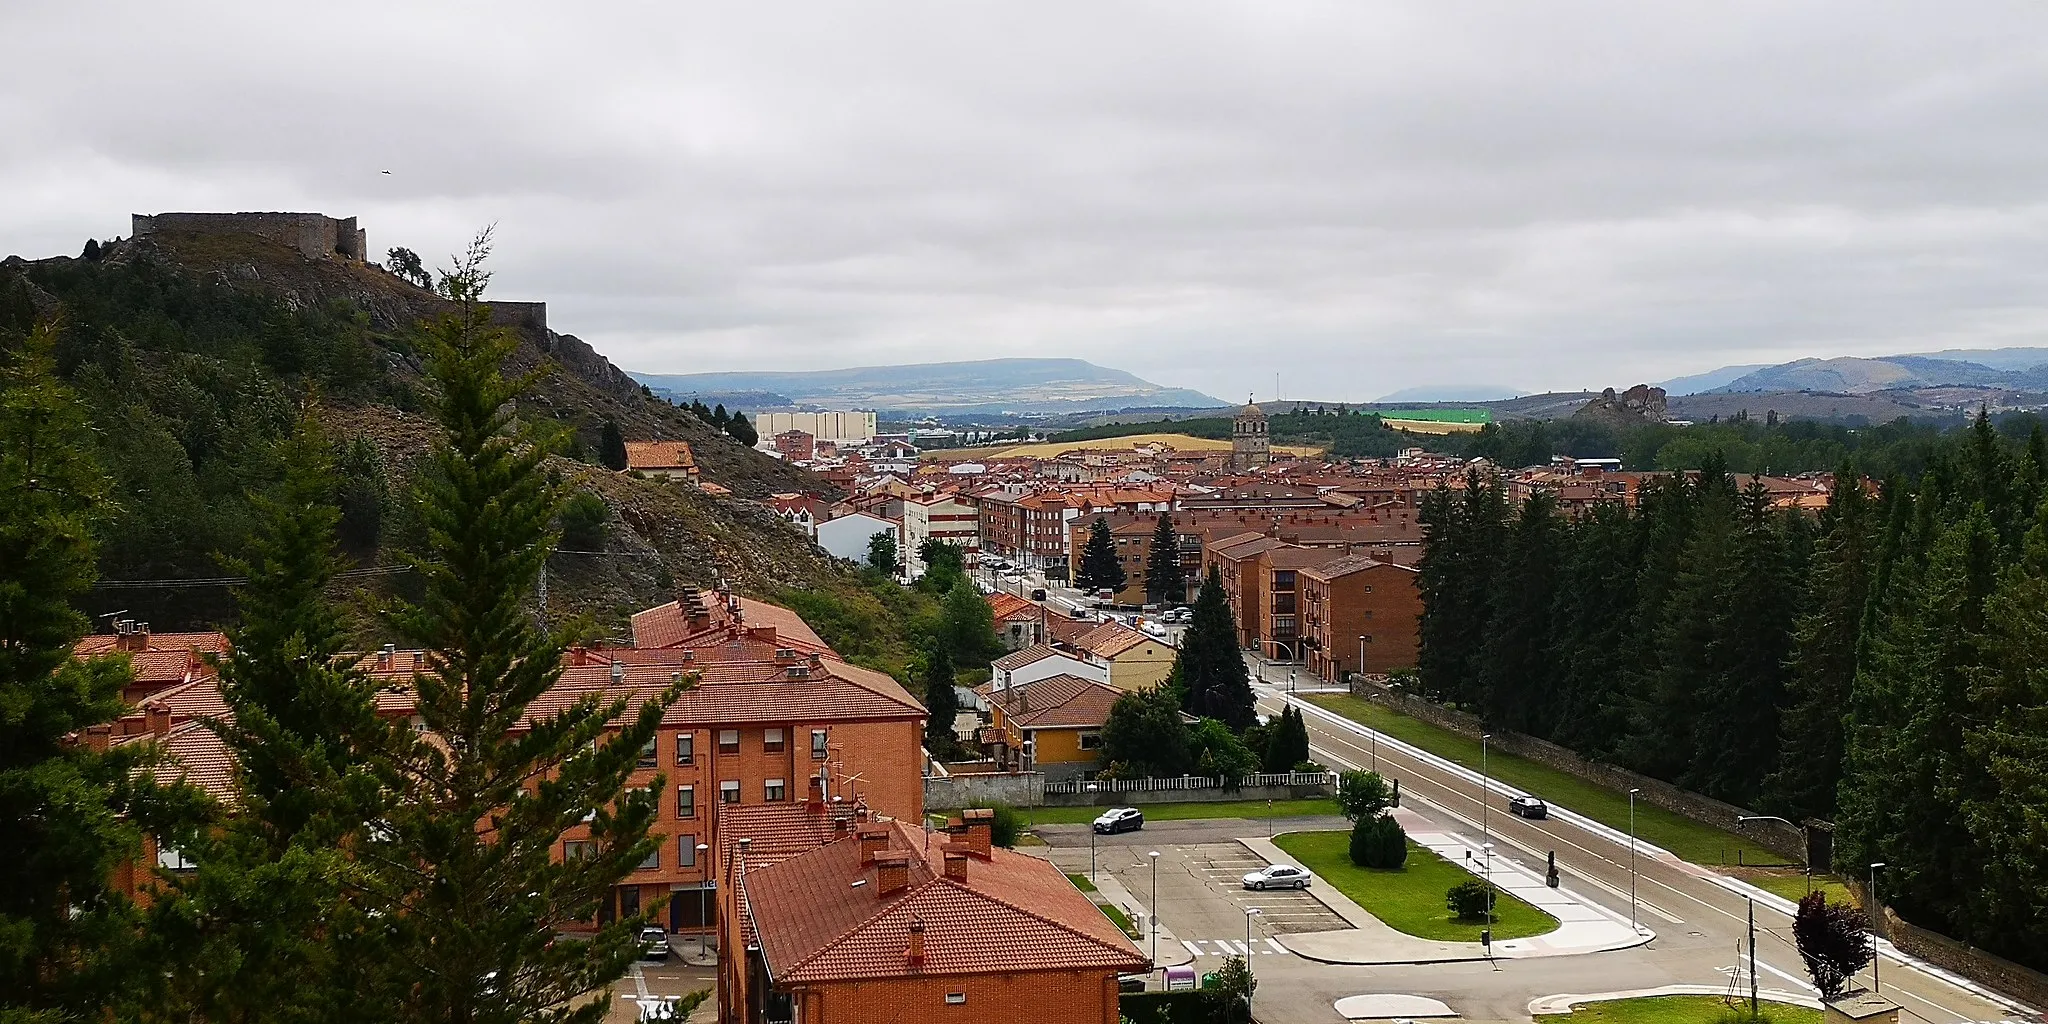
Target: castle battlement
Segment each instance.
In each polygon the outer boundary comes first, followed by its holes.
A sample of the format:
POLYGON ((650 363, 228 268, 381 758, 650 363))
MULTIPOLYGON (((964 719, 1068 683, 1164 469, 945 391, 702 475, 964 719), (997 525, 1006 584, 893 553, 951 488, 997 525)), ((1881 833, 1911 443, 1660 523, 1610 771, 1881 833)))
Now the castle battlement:
POLYGON ((170 212, 153 215, 132 214, 132 237, 144 237, 160 231, 175 231, 208 234, 251 234, 277 241, 292 247, 308 258, 341 258, 361 262, 370 262, 365 231, 358 226, 356 218, 333 218, 317 213, 262 212, 218 213, 170 212))

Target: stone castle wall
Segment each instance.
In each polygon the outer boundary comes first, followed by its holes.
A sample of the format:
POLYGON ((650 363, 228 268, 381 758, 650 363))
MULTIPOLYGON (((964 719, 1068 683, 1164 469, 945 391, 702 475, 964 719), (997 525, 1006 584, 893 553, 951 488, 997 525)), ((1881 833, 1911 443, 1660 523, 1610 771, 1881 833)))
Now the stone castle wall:
POLYGON ((333 218, 316 213, 251 212, 235 213, 196 213, 174 212, 151 215, 134 214, 131 218, 131 234, 139 238, 160 231, 174 231, 207 234, 253 234, 291 246, 308 258, 345 258, 369 263, 366 232, 358 226, 356 218, 333 218))

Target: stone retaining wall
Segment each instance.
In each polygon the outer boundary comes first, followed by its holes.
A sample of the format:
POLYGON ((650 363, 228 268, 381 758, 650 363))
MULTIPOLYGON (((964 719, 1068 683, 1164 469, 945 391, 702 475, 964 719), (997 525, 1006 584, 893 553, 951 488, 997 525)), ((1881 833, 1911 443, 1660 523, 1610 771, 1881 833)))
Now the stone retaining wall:
POLYGON ((1477 716, 1445 707, 1369 679, 1354 679, 1350 685, 1353 695, 1376 702, 1399 713, 1476 740, 1485 731, 1491 731, 1493 747, 1620 792, 1639 788, 1639 799, 1701 823, 1742 835, 1764 848, 1800 863, 1805 857, 1804 831, 1769 820, 1737 825, 1737 818, 1756 813, 1617 766, 1586 760, 1567 748, 1535 737, 1495 730, 1483 730, 1477 716))
MULTIPOLYGON (((1977 982, 2003 994, 2026 1002, 2037 1008, 2048 1006, 2048 975, 1936 932, 1905 922, 1892 908, 1884 907, 1880 926, 1886 938, 1907 955, 1977 982)), ((1866 883, 1846 878, 1843 882, 1862 907, 1870 906, 1866 883)))
POLYGON ((1117 792, 1099 791, 1070 794, 1044 795, 1044 806, 1140 806, 1171 803, 1316 799, 1334 796, 1334 782, 1317 785, 1287 786, 1246 786, 1234 791, 1219 787, 1213 788, 1117 792))

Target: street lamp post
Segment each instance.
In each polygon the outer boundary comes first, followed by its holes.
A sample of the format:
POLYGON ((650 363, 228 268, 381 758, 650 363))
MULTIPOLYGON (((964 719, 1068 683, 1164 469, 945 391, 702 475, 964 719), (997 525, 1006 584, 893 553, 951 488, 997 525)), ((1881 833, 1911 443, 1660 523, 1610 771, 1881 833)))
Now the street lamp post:
POLYGON ((1873 994, 1881 994, 1881 987, 1879 979, 1879 965, 1881 957, 1877 948, 1877 928, 1878 914, 1881 914, 1881 905, 1878 899, 1875 879, 1878 871, 1886 866, 1886 862, 1875 862, 1870 865, 1868 896, 1869 908, 1867 919, 1872 938, 1872 954, 1873 994))
POLYGON ((1487 894, 1486 913, 1489 931, 1494 924, 1494 894, 1490 876, 1491 866, 1491 857, 1494 846, 1491 842, 1485 842, 1482 847, 1484 854, 1484 880, 1486 884, 1487 894))
MULTIPOLYGON (((1244 958, 1247 975, 1252 973, 1251 962, 1252 919, 1262 913, 1260 908, 1246 908, 1247 935, 1244 958)), ((1247 986, 1247 1005, 1248 1017, 1251 1007, 1251 986, 1247 986)))
POLYGON ((1097 868, 1096 833, 1091 824, 1090 835, 1090 847, 1091 861, 1090 878, 1091 884, 1097 880, 1097 868))
POLYGON ((1151 864, 1151 896, 1148 910, 1151 958, 1156 966, 1157 952, 1158 911, 1157 888, 1157 871, 1160 854, 1157 850, 1148 853, 1151 864))
POLYGON ((709 955, 706 947, 710 926, 707 907, 708 872, 709 864, 707 856, 709 848, 707 844, 699 843, 695 845, 695 852, 700 868, 700 880, 699 955, 697 959, 701 962, 708 961, 709 955))
POLYGON ((1357 673, 1361 678, 1364 676, 1365 656, 1364 649, 1367 638, 1363 635, 1358 636, 1359 654, 1357 673))
POLYGON ((1637 922, 1636 886, 1637 871, 1636 862, 1636 799, 1640 791, 1638 788, 1631 788, 1628 793, 1630 801, 1630 905, 1632 930, 1639 930, 1637 922))
POLYGON ((1487 767, 1487 754, 1490 733, 1482 733, 1482 794, 1480 799, 1482 812, 1482 828, 1485 840, 1490 845, 1490 784, 1487 767))

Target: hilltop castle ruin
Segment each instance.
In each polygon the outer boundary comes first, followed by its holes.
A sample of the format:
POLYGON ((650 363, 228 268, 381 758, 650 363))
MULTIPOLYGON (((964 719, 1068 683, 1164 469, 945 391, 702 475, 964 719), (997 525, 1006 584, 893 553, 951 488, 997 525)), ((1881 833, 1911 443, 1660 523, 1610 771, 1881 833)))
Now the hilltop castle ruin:
POLYGON ((173 212, 153 215, 133 214, 131 236, 145 237, 159 231, 173 231, 206 234, 253 234, 288 245, 308 258, 337 258, 371 263, 365 232, 354 217, 338 219, 315 213, 252 212, 232 213, 207 213, 173 212))

